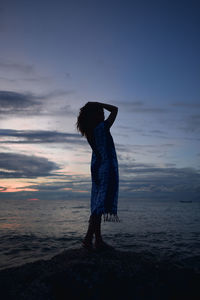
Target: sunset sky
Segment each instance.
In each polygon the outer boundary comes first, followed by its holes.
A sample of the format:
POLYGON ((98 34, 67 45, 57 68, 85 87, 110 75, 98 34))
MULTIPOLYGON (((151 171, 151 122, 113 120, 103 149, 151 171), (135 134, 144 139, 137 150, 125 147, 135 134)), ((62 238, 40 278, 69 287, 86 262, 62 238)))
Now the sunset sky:
POLYGON ((91 150, 84 138, 76 130, 75 124, 80 107, 90 100, 116 105, 119 109, 117 118, 111 129, 118 157, 120 180, 120 198, 137 198, 200 199, 200 193, 200 6, 199 1, 153 1, 143 0, 123 1, 39 0, 32 1, 22 0, 2 0, 0 7, 0 199, 65 199, 89 197, 91 186, 90 168, 91 150))

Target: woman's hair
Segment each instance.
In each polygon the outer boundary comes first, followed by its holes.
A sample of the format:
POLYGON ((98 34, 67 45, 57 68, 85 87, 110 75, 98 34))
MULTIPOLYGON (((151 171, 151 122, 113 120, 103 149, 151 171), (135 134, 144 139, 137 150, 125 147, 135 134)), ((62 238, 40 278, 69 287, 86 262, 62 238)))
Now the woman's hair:
POLYGON ((90 136, 91 136, 93 130, 98 124, 100 122, 104 120, 104 111, 102 106, 97 102, 88 102, 81 108, 80 109, 76 124, 77 129, 81 134, 87 138, 90 136))

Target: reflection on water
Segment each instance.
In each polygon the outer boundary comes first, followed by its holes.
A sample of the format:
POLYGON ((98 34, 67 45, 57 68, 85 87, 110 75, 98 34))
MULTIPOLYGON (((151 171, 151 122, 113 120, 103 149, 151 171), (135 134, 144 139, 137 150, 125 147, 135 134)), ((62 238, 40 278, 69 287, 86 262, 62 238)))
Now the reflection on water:
POLYGON ((7 218, 4 217, 0 217, 0 230, 6 229, 13 230, 14 230, 20 226, 22 225, 20 224, 18 219, 17 216, 8 216, 7 218))
MULTIPOLYGON (((41 200, 25 201, 8 200, 0 202, 0 241, 1 245, 0 256, 0 268, 13 266, 43 258, 49 258, 65 249, 76 247, 80 247, 80 242, 87 228, 89 215, 90 213, 88 200, 41 200)), ((198 265, 199 252, 200 246, 200 222, 199 217, 200 207, 200 203, 196 202, 188 203, 182 203, 176 201, 121 200, 119 203, 119 216, 122 222, 118 223, 106 223, 102 222, 102 232, 106 240, 114 245, 117 249, 152 253, 160 257, 164 256, 173 259, 184 259, 190 261, 195 260, 195 265, 198 265)))
POLYGON ((11 230, 12 229, 13 230, 20 226, 22 224, 16 223, 1 223, 0 226, 0 230, 3 229, 10 229, 11 230))

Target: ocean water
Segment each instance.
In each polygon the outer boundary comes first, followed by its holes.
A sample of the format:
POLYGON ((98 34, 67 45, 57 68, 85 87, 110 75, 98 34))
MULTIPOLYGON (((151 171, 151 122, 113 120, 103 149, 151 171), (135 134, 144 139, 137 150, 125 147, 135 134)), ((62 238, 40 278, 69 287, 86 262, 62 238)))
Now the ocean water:
MULTIPOLYGON (((149 256, 154 255, 159 259, 170 259, 181 263, 196 269, 200 270, 200 202, 187 202, 160 200, 155 200, 119 199, 119 204, 118 213, 121 223, 102 222, 102 233, 106 242, 110 243, 117 249, 125 251, 131 251, 144 254, 149 256)), ((89 200, 85 199, 77 200, 16 200, 10 199, 0 201, 0 269, 16 266, 41 259, 48 259, 66 249, 76 248, 81 246, 81 240, 86 232, 90 213, 89 200)))

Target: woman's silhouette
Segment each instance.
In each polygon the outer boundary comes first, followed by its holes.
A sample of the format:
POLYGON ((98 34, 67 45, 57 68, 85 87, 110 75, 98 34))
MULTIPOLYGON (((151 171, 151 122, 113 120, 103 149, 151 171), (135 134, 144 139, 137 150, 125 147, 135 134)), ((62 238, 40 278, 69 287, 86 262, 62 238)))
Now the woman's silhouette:
POLYGON ((80 110, 76 125, 81 134, 86 137, 88 142, 92 149, 91 168, 92 187, 91 192, 91 212, 88 229, 85 237, 81 244, 88 249, 93 249, 92 241, 93 239, 93 235, 95 235, 95 248, 98 249, 113 248, 103 241, 101 234, 101 222, 102 214, 104 217, 104 221, 119 221, 117 214, 118 190, 119 177, 118 174, 118 163, 114 143, 110 132, 110 128, 114 122, 118 112, 118 108, 112 105, 96 102, 87 102, 80 110), (104 119, 104 108, 111 112, 109 116, 105 121, 104 119))

